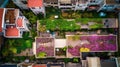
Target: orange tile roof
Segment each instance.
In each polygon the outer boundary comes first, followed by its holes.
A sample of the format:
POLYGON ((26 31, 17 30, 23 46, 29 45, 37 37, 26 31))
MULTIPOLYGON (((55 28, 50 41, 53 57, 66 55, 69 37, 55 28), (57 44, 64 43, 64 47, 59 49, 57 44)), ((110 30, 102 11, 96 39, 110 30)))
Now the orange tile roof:
POLYGON ((0 8, 0 32, 2 32, 2 23, 3 13, 4 9, 0 8))
POLYGON ((28 6, 29 8, 34 7, 42 7, 43 5, 43 1, 41 0, 28 0, 28 6))
POLYGON ((19 27, 23 27, 23 19, 22 18, 18 18, 17 21, 17 26, 19 27))
POLYGON ((6 31, 5 35, 8 36, 19 36, 19 32, 20 33, 18 29, 15 27, 9 26, 11 27, 7 27, 5 33, 6 31))
POLYGON ((36 64, 31 67, 47 67, 46 64, 36 64))

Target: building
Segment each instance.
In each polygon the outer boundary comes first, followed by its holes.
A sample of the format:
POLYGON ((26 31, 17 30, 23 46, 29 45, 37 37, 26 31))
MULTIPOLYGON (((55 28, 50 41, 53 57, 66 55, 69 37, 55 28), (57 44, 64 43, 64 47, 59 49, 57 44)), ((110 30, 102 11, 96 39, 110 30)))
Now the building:
POLYGON ((58 0, 44 0, 44 5, 47 6, 58 6, 58 0))
POLYGON ((66 10, 70 10, 68 9, 72 10, 75 10, 76 2, 79 2, 76 0, 58 0, 58 7, 61 9, 66 10))
POLYGON ((89 0, 88 3, 88 8, 87 6, 88 10, 98 10, 102 5, 103 7, 104 0, 89 0))
POLYGON ((12 0, 19 8, 28 10, 29 9, 33 11, 36 15, 40 13, 46 14, 45 13, 45 8, 43 2, 43 0, 12 0))
POLYGON ((1 24, 0 23, 1 26, 0 30, 1 34, 5 35, 4 36, 4 37, 9 38, 22 38, 22 35, 24 31, 29 31, 28 26, 26 26, 30 23, 29 22, 22 14, 21 16, 19 9, 9 8, 1 8, 0 11, 1 15, 0 13, 1 18, 0 16, 1 20, 1 23, 0 21, 1 24))
POLYGON ((27 6, 28 3, 27 0, 12 0, 19 8, 24 9, 29 9, 27 6))
POLYGON ((29 8, 36 14, 43 13, 45 16, 45 8, 43 2, 43 0, 28 0, 28 5, 27 3, 28 8, 29 8))
POLYGON ((99 11, 103 10, 106 11, 115 11, 115 9, 120 9, 119 7, 120 5, 120 1, 116 0, 104 0, 103 5, 104 6, 99 7, 101 8, 97 10, 99 11))
POLYGON ((116 11, 120 10, 120 4, 119 6, 120 2, 119 0, 12 0, 16 5, 22 9, 30 9, 36 14, 43 13, 45 17, 45 7, 50 6, 56 7, 55 6, 63 10, 76 10, 74 11, 79 10, 83 10, 83 11, 87 9, 89 11, 94 10, 98 11, 98 12, 103 10, 106 11, 116 11))
POLYGON ((78 0, 78 2, 76 2, 75 10, 85 10, 87 8, 88 0, 78 0))

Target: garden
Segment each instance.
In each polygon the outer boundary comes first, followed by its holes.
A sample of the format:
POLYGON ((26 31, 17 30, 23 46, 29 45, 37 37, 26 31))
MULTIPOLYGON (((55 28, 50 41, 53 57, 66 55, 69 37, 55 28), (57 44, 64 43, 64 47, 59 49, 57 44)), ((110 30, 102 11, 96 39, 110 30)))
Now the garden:
POLYGON ((62 58, 60 57, 65 58, 66 57, 66 53, 67 47, 66 46, 62 48, 55 48, 55 56, 59 58, 62 58))
MULTIPOLYGON (((86 25, 91 29, 103 28, 102 19, 100 18, 84 18, 80 19, 79 18, 75 19, 55 19, 53 20, 49 19, 41 20, 39 21, 41 25, 42 26, 46 27, 44 28, 51 31, 71 31, 80 30, 82 25, 86 25)), ((42 27, 40 28, 43 29, 42 27)))
POLYGON ((74 36, 67 36, 68 51, 70 53, 73 55, 75 55, 71 53, 79 54, 77 53, 82 52, 105 52, 114 51, 114 52, 118 50, 117 47, 118 49, 117 44, 117 39, 116 35, 79 35, 81 36, 77 35, 72 35, 74 36), (74 50, 73 52, 71 51, 74 50))
MULTIPOLYGON (((5 57, 11 57, 16 55, 19 54, 27 49, 31 49, 32 48, 32 44, 33 40, 30 36, 29 38, 29 32, 25 32, 23 36, 23 38, 13 39, 15 38, 11 39, 7 39, 6 37, 5 42, 5 47, 2 48, 2 56, 5 57)), ((28 56, 28 54, 25 55, 28 56)))
POLYGON ((36 55, 37 53, 36 57, 39 58, 52 57, 54 57, 55 52, 53 51, 55 51, 54 48, 54 38, 36 38, 36 55))

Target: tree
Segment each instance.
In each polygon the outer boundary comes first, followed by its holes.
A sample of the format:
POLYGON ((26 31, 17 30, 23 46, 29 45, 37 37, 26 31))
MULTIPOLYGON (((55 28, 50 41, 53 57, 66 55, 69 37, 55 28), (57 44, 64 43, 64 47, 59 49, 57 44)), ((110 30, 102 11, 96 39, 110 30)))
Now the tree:
POLYGON ((28 19, 32 24, 36 23, 37 19, 37 16, 31 11, 23 11, 23 13, 28 19))

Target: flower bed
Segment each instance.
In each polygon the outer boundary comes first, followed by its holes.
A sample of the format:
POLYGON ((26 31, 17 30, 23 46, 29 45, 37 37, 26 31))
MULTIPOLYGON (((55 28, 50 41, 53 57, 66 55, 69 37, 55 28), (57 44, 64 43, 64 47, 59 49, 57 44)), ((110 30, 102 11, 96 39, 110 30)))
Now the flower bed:
POLYGON ((90 43, 88 44, 83 44, 83 46, 89 49, 91 49, 89 50, 94 52, 95 51, 101 51, 99 52, 104 51, 102 52, 107 51, 116 51, 117 49, 117 43, 116 36, 112 35, 100 36, 97 35, 93 36, 81 36, 80 39, 82 40, 86 40, 90 43))
POLYGON ((68 53, 69 53, 73 56, 78 56, 79 57, 80 56, 80 52, 79 51, 80 47, 81 46, 77 45, 74 47, 69 45, 68 48, 68 53))
POLYGON ((54 39, 52 38, 36 38, 36 51, 37 57, 41 58, 48 57, 53 57, 54 55, 54 41, 53 43, 54 39))
POLYGON ((73 36, 67 36, 68 51, 68 53, 69 53, 74 56, 78 56, 79 54, 79 52, 106 52, 113 51, 117 51, 117 40, 116 35, 85 35, 77 36, 77 38, 74 34, 73 36), (76 37, 76 39, 72 39, 75 38, 76 37))

